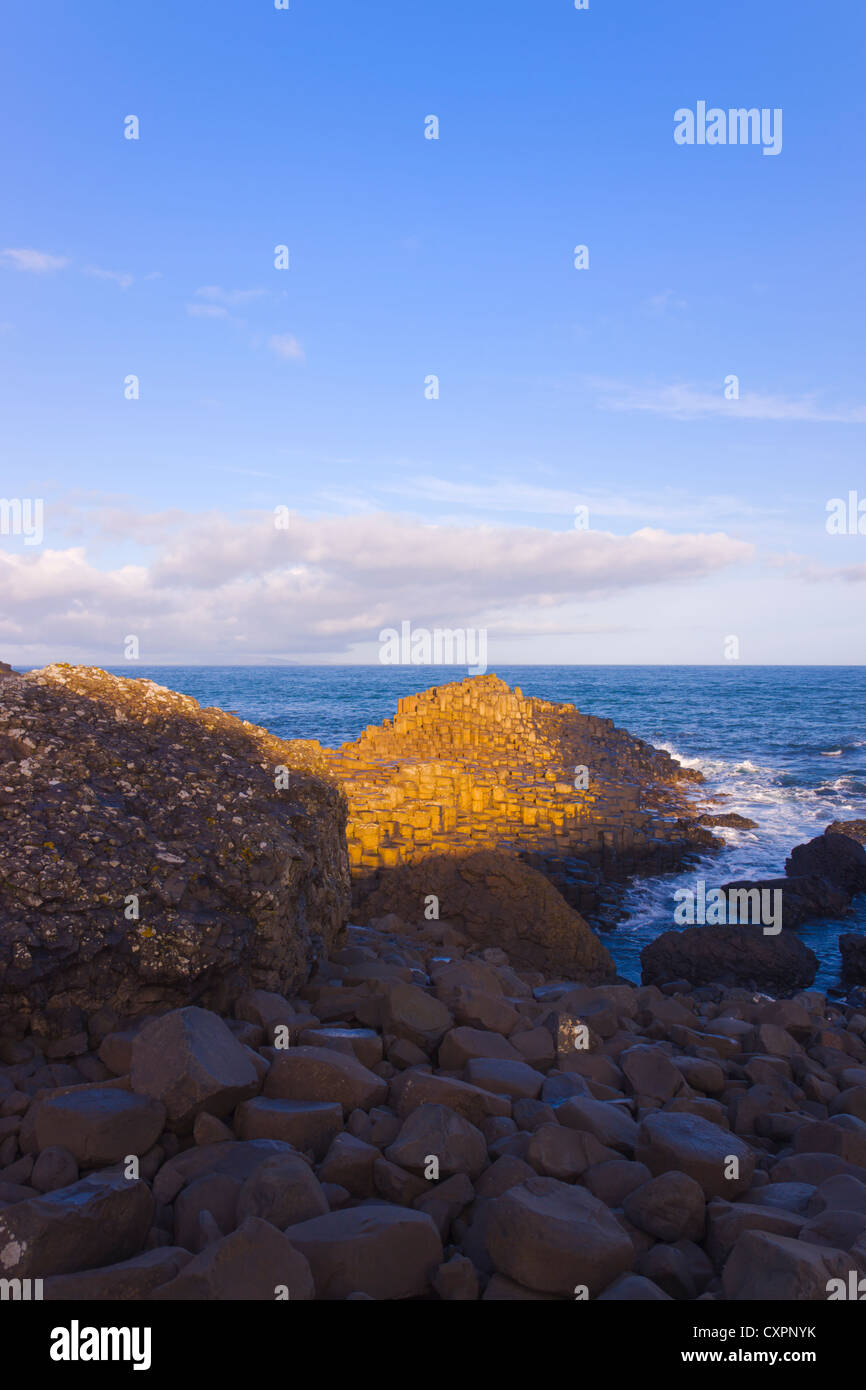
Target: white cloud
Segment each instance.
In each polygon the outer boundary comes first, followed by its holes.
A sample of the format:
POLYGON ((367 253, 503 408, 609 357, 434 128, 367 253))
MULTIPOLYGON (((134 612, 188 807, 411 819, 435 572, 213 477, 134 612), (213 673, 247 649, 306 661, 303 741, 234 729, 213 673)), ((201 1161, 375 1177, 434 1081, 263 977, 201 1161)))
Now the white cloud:
POLYGON ((394 470, 399 479, 380 487, 381 494, 421 500, 493 516, 513 514, 559 518, 560 525, 572 526, 575 506, 586 505, 590 513, 590 525, 596 527, 599 518, 650 525, 718 528, 723 525, 741 525, 783 516, 782 508, 769 509, 729 494, 713 494, 700 498, 682 489, 659 487, 647 492, 581 487, 578 482, 572 490, 518 482, 506 477, 485 478, 470 483, 411 473, 404 467, 394 470))
POLYGON ((95 267, 87 267, 84 272, 87 276, 109 280, 115 282, 120 288, 124 290, 130 287, 134 282, 134 276, 131 274, 107 270, 95 267))
POLYGON ((274 335, 269 339, 268 346, 275 354, 286 360, 301 361, 305 360, 304 350, 298 340, 290 335, 274 335))
POLYGON ((36 273, 43 273, 61 269, 69 264, 68 258, 53 255, 33 249, 5 249, 0 254, 8 263, 18 270, 36 273))
POLYGON ((672 289, 668 289, 660 293, 652 296, 646 301, 646 306, 652 313, 662 316, 669 310, 685 309, 688 305, 686 300, 682 298, 672 289))
POLYGON ((791 397, 745 391, 741 389, 739 399, 727 400, 724 394, 724 384, 721 380, 715 389, 709 390, 681 383, 658 387, 641 387, 613 381, 590 379, 588 384, 600 392, 598 403, 602 409, 621 412, 641 411, 683 419, 720 416, 733 420, 795 421, 829 423, 866 423, 866 407, 835 408, 822 406, 814 395, 791 397))
POLYGON ((260 297, 267 292, 263 289, 241 290, 227 290, 219 286, 204 286, 196 289, 195 294, 202 298, 232 306, 243 304, 260 297))
POLYGON ((822 583, 859 583, 866 582, 866 561, 857 564, 832 566, 803 555, 793 554, 767 556, 764 562, 768 567, 784 571, 796 578, 811 584, 822 583))
POLYGON ((0 623, 0 640, 22 653, 31 647, 93 659, 93 653, 120 652, 125 634, 138 633, 144 650, 181 661, 232 658, 239 638, 250 658, 325 654, 345 657, 355 643, 376 643, 380 630, 408 618, 417 625, 453 627, 488 626, 493 631, 535 630, 539 633, 604 631, 604 617, 572 614, 574 602, 635 595, 649 586, 691 586, 719 571, 749 563, 753 548, 721 533, 676 535, 646 528, 624 537, 605 533, 474 526, 439 527, 388 514, 313 519, 293 514, 289 530, 277 530, 272 514, 252 514, 247 518, 169 512, 149 517, 115 509, 104 517, 103 532, 156 551, 150 561, 101 570, 89 557, 86 547, 0 554, 0 609, 10 616, 0 623))
POLYGON ((229 317, 227 309, 220 305, 214 304, 195 304, 193 303, 186 306, 187 313, 191 316, 197 317, 218 318, 224 318, 229 317))

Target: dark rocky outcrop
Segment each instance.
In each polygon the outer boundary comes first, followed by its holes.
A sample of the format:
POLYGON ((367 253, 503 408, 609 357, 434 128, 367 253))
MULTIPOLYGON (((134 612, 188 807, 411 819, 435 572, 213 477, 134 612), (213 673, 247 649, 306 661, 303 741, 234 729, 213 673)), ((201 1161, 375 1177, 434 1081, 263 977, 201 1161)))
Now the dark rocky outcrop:
POLYGON ((842 978, 845 983, 851 985, 866 985, 866 934, 862 935, 850 933, 840 935, 838 944, 842 960, 841 971, 842 978))
POLYGON ((125 1017, 196 1000, 223 1009, 244 989, 292 990, 304 981, 316 957, 332 948, 348 908, 344 799, 304 744, 285 744, 257 728, 144 680, 119 679, 94 669, 52 666, 26 676, 8 676, 0 682, 0 999, 6 1036, 28 1030, 67 1041, 74 1056, 83 1025, 101 1012, 106 1033, 125 1017))
POLYGON ((367 895, 359 898, 360 918, 368 921, 392 912, 409 921, 423 913, 428 894, 437 897, 439 917, 459 927, 477 946, 503 947, 517 966, 588 980, 613 979, 616 968, 601 941, 546 877, 515 857, 491 851, 482 851, 463 857, 443 856, 380 872, 367 895))
POLYGON ((792 929, 818 917, 843 915, 849 910, 852 899, 859 892, 866 891, 866 851, 855 838, 845 833, 835 833, 832 825, 821 835, 793 849, 785 864, 785 877, 761 880, 740 880, 721 885, 724 892, 734 889, 782 891, 783 928, 792 929))
POLYGON ((785 995, 810 987, 818 968, 818 958, 799 938, 788 932, 765 936, 760 926, 742 925, 711 926, 707 925, 664 932, 641 951, 642 979, 645 984, 664 984, 670 981, 683 980, 694 986, 717 984, 728 986, 738 985, 785 995))

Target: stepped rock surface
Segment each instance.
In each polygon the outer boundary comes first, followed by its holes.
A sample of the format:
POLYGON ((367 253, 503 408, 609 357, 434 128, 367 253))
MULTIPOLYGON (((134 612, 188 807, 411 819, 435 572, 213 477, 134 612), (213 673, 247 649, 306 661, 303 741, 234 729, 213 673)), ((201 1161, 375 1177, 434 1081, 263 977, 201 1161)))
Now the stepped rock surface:
POLYGON ((306 744, 283 744, 258 728, 147 681, 117 678, 95 669, 55 665, 25 676, 4 673, 0 681, 0 986, 4 1032, 33 1030, 70 1037, 80 1032, 80 1016, 102 1008, 122 1019, 152 1007, 195 1000, 223 1009, 244 989, 292 990, 304 981, 317 954, 328 951, 347 918, 348 882, 344 840, 345 802, 306 744), (284 790, 275 790, 274 766, 288 764, 284 790))
POLYGON ((527 697, 491 673, 438 687, 399 701, 398 714, 341 747, 331 759, 332 770, 345 789, 350 808, 347 837, 352 875, 362 900, 366 879, 380 871, 442 855, 458 855, 485 850, 518 854, 552 878, 575 907, 592 906, 599 869, 605 878, 670 869, 694 846, 712 847, 720 843, 698 825, 681 791, 684 784, 702 782, 701 774, 684 768, 668 754, 614 726, 613 721, 580 713, 574 706, 527 697))

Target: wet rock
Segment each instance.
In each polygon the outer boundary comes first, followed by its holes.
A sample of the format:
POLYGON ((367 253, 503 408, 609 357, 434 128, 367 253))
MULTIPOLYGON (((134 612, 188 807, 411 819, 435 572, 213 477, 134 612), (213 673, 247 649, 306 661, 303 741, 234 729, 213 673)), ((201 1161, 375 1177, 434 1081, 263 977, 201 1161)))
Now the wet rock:
POLYGON ((827 881, 850 896, 866 890, 866 851, 857 840, 845 834, 840 835, 828 831, 793 849, 785 867, 787 876, 813 876, 827 881))
POLYGON ((842 960, 842 978, 848 985, 866 985, 866 935, 852 933, 842 933, 837 941, 842 960))

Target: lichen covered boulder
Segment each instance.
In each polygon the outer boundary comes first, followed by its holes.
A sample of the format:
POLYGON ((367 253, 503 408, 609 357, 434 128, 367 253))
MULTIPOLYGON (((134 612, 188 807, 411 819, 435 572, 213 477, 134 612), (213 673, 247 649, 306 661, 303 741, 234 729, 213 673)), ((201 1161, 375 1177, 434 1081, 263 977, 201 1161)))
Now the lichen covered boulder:
POLYGON ((328 778, 315 744, 281 742, 262 729, 147 681, 114 677, 96 669, 55 665, 25 676, 6 674, 0 684, 0 999, 6 1032, 32 1031, 52 1036, 75 1035, 81 1018, 102 1010, 121 1018, 195 1002, 225 1012, 240 993, 251 988, 290 993, 305 981, 315 961, 331 949, 348 915, 345 796, 328 778))

